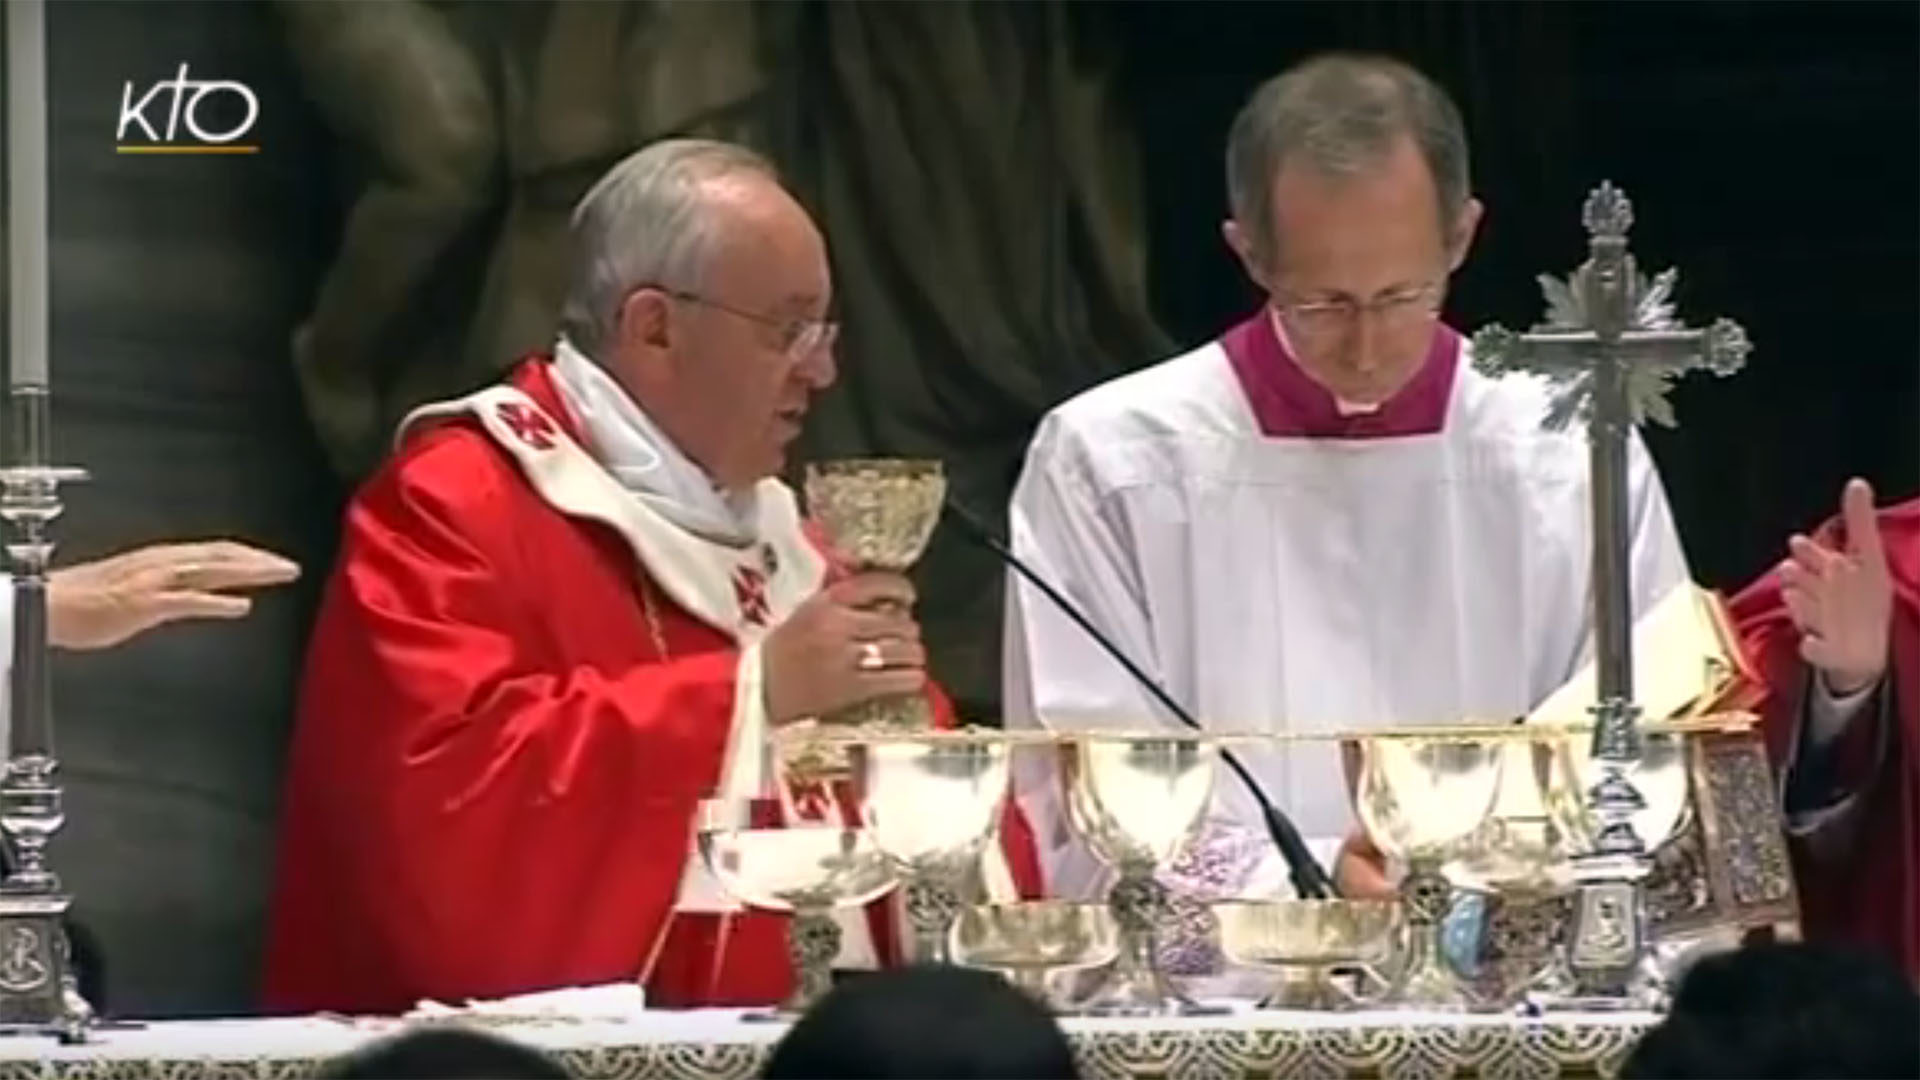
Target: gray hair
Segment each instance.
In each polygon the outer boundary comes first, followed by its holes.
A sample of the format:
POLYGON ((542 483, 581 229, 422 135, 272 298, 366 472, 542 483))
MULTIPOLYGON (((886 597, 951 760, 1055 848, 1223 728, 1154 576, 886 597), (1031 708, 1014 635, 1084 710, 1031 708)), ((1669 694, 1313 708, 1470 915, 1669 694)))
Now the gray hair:
POLYGON ((702 287, 722 224, 704 196, 703 188, 712 180, 745 172, 778 179, 775 168, 756 152, 732 144, 702 139, 672 139, 654 143, 626 157, 596 182, 575 208, 571 219, 574 271, 561 316, 561 330, 573 344, 598 361, 600 348, 613 337, 622 301, 636 288, 650 285, 693 292, 702 287))
POLYGON ((1230 129, 1226 158, 1229 203, 1234 218, 1247 233, 1259 261, 1270 267, 1275 257, 1272 188, 1284 162, 1297 156, 1330 175, 1351 175, 1378 164, 1402 135, 1414 138, 1436 184, 1442 228, 1449 237, 1470 194, 1469 153, 1463 122, 1453 101, 1436 83, 1408 65, 1386 57, 1352 54, 1332 54, 1310 59, 1260 85, 1242 108, 1230 129))

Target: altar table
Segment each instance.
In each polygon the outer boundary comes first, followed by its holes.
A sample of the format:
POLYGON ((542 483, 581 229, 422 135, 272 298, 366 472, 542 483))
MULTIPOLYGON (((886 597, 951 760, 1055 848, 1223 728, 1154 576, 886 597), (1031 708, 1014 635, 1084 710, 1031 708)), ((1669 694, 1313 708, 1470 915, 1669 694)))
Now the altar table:
MULTIPOLYGON (((1270 1077, 1611 1077, 1638 1037, 1658 1019, 1645 1013, 1573 1014, 1541 1018, 1372 1012, 1343 1014, 1242 1011, 1229 1016, 1153 1020, 1072 1018, 1062 1021, 1089 1080, 1153 1077, 1171 1080, 1270 1077)), ((316 1018, 162 1022, 138 1029, 100 1031, 93 1043, 73 1047, 25 1037, 0 1038, 0 1080, 143 1080, 147 1079, 291 1080, 311 1075, 331 1057, 407 1026, 401 1021, 316 1018)), ((746 1020, 737 1009, 686 1012, 648 1011, 617 1020, 474 1018, 436 1019, 431 1023, 468 1023, 556 1055, 581 1080, 743 1080, 754 1076, 785 1025, 746 1020)))

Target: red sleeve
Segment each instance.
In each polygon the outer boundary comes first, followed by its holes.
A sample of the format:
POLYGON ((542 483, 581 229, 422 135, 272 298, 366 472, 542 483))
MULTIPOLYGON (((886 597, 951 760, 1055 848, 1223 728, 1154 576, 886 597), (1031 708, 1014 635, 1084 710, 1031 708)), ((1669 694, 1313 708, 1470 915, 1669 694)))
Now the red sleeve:
MULTIPOLYGON (((1792 758, 1804 721, 1809 680, 1814 675, 1800 655, 1800 634, 1786 608, 1776 572, 1768 572, 1733 597, 1728 610, 1750 664, 1767 691, 1760 707, 1764 739, 1776 768, 1783 768, 1792 758)), ((1876 722, 1854 722, 1842 734, 1830 757, 1837 767, 1832 782, 1853 790, 1870 785, 1879 731, 1876 722)), ((1820 532, 1822 542, 1833 543, 1832 527, 1820 532)))
MULTIPOLYGON (((1890 697, 1875 723, 1853 722, 1834 751, 1836 783, 1861 792, 1860 820, 1872 826, 1858 831, 1857 847, 1849 853, 1810 850, 1813 844, 1794 844, 1804 928, 1809 941, 1862 945, 1881 951, 1920 979, 1920 736, 1920 499, 1881 510, 1879 518, 1895 589, 1889 679, 1879 692, 1890 697), (1887 737, 1882 773, 1869 775, 1876 736, 1887 737)), ((1741 592, 1729 607, 1749 657, 1770 691, 1763 715, 1769 748, 1779 764, 1799 729, 1807 669, 1799 654, 1799 635, 1785 609, 1776 575, 1769 573, 1741 592)), ((1840 542, 1841 526, 1836 519, 1820 529, 1815 539, 1830 545, 1840 542)))
POLYGON ((549 666, 520 592, 507 511, 476 512, 486 493, 465 493, 456 507, 425 488, 394 483, 357 501, 346 522, 341 564, 330 586, 311 646, 293 760, 267 984, 278 1005, 343 1009, 405 1007, 421 996, 464 998, 627 978, 637 973, 664 931, 678 886, 696 802, 715 784, 728 732, 738 654, 730 649, 614 670, 549 666))

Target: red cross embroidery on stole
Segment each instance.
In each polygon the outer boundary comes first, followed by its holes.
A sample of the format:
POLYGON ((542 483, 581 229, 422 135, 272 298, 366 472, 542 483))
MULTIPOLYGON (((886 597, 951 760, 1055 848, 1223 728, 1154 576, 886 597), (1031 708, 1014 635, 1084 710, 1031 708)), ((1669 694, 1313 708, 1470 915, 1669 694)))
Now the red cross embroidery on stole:
POLYGON ((754 567, 742 565, 736 568, 732 579, 737 602, 743 623, 755 626, 765 626, 770 616, 770 608, 766 591, 766 577, 754 567))
POLYGON ((503 402, 497 406, 496 415, 519 440, 536 450, 546 450, 553 447, 557 430, 551 419, 538 409, 521 402, 503 402))

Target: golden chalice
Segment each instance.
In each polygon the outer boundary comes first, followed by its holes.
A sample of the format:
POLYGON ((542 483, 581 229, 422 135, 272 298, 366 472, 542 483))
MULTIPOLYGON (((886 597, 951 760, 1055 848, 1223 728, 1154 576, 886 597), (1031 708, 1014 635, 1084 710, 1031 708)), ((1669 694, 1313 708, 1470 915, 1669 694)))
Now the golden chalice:
MULTIPOLYGON (((937 460, 862 458, 811 463, 805 469, 804 492, 808 517, 821 529, 833 557, 849 572, 882 571, 906 574, 922 555, 939 519, 946 489, 943 465, 937 460)), ((922 694, 876 697, 819 718, 823 725, 898 730, 932 728, 930 705, 922 694)), ((848 777, 851 766, 845 754, 820 743, 797 740, 788 744, 784 769, 796 785, 805 786, 848 777)))
POLYGON ((912 961, 919 963, 949 963, 948 931, 963 902, 963 894, 975 881, 985 850, 996 838, 1009 783, 1011 744, 1001 732, 927 732, 873 733, 851 744, 854 794, 865 830, 902 878, 906 909, 913 933, 912 961))
POLYGON ((794 992, 772 1019, 790 1018, 803 1012, 831 988, 831 963, 841 948, 842 931, 832 915, 836 909, 859 907, 881 896, 897 884, 892 868, 865 830, 840 824, 838 805, 824 806, 818 815, 804 820, 789 818, 786 827, 760 827, 754 820, 755 801, 711 800, 702 803, 696 823, 697 848, 706 865, 729 896, 750 907, 792 913, 789 951, 794 973, 794 992))
POLYGON ((1098 856, 1119 874, 1109 893, 1109 904, 1120 933, 1120 955, 1089 998, 1078 1007, 1095 1015, 1194 1015, 1214 1011, 1193 1003, 1168 981, 1157 960, 1157 924, 1167 911, 1168 895, 1156 872, 1171 863, 1189 841, 1212 796, 1218 736, 1173 733, 1131 734, 1084 732, 1063 737, 1059 749, 1059 769, 1069 820, 1098 856))
POLYGON ((1399 891, 1409 927, 1408 953, 1390 995, 1396 1004, 1419 1008, 1458 1009, 1470 1003, 1442 962, 1441 924, 1449 908, 1452 889, 1442 867, 1492 812, 1501 776, 1502 755, 1499 741, 1472 741, 1438 731, 1431 737, 1369 736, 1360 739, 1361 763, 1356 792, 1357 813, 1375 847, 1407 866, 1399 891))

